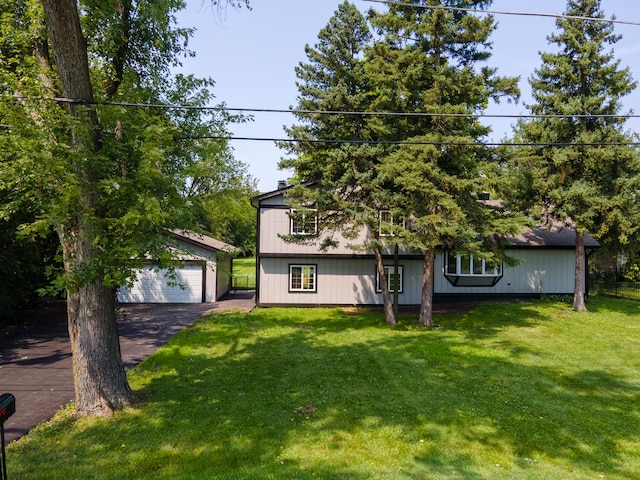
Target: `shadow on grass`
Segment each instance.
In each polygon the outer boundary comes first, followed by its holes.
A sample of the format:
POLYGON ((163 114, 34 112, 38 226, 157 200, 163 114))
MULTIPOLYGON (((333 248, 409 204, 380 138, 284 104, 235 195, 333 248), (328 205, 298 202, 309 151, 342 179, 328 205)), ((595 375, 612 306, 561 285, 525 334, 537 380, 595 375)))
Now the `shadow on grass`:
MULTIPOLYGON (((522 304, 503 317, 499 305, 445 318, 442 328, 432 331, 417 328, 389 329, 380 325, 380 318, 365 311, 324 310, 322 316, 307 310, 257 311, 248 316, 237 314, 217 315, 184 332, 134 371, 144 407, 121 413, 117 422, 99 422, 77 432, 68 445, 82 445, 92 438, 92 458, 83 457, 81 463, 109 471, 112 478, 274 478, 283 479, 448 478, 487 479, 477 457, 495 458, 491 467, 503 462, 513 469, 540 468, 543 461, 562 465, 546 471, 557 478, 563 467, 580 472, 614 472, 622 478, 631 478, 638 471, 628 471, 621 444, 638 441, 640 410, 638 385, 594 367, 570 375, 556 364, 531 367, 502 352, 493 352, 474 342, 496 335, 504 326, 529 327, 546 319, 532 305, 522 304), (103 454, 116 449, 117 462, 103 454)), ((68 458, 77 477, 84 467, 68 458)))

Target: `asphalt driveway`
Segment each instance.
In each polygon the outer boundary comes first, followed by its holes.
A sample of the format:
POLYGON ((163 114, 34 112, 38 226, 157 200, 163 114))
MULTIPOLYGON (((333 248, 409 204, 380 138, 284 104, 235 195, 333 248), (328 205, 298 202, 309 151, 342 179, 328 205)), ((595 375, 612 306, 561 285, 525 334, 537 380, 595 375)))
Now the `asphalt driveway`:
MULTIPOLYGON (((57 410, 71 402, 74 396, 72 365, 69 338, 65 318, 8 334, 1 338, 0 365, 0 393, 12 393, 16 399, 16 413, 5 422, 4 429, 7 443, 24 435, 34 426, 52 417, 57 410)), ((126 369, 130 369, 152 354, 170 338, 210 311, 218 309, 241 309, 250 310, 256 304, 252 293, 240 293, 226 296, 222 301, 210 304, 131 304, 121 306, 118 319, 122 357, 126 369)))

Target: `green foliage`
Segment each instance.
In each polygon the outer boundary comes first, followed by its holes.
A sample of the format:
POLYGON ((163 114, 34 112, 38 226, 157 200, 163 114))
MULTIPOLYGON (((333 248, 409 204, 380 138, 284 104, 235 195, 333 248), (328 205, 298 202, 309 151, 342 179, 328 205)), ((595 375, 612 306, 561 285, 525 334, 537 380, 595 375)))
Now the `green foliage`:
MULTIPOLYGON (((371 12, 370 19, 382 39, 374 44, 369 51, 367 68, 377 88, 373 105, 374 110, 414 113, 455 114, 461 116, 376 117, 377 129, 387 138, 395 140, 410 140, 426 143, 421 145, 401 145, 382 159, 379 171, 387 189, 386 203, 411 218, 410 227, 399 232, 410 246, 422 250, 445 246, 452 249, 482 250, 488 248, 500 256, 498 245, 483 244, 485 240, 511 234, 522 228, 522 219, 497 205, 479 201, 479 196, 487 186, 483 173, 484 164, 494 160, 488 149, 463 145, 476 143, 490 131, 472 117, 486 108, 490 100, 514 99, 518 96, 517 79, 497 77, 495 69, 483 66, 490 57, 490 35, 496 26, 491 16, 479 17, 462 12, 439 9, 416 9, 394 4, 386 13, 371 12)), ((487 8, 488 2, 471 2, 471 7, 487 8)))
POLYGON ((17 224, 30 221, 28 213, 21 211, 11 218, 0 222, 0 320, 11 319, 20 308, 32 301, 37 291, 47 286, 50 280, 46 275, 49 268, 55 266, 60 267, 57 257, 57 239, 54 233, 50 231, 45 236, 35 235, 30 238, 16 235, 17 224))
POLYGON ((181 333, 130 373, 130 381, 143 403, 120 412, 112 419, 77 419, 69 408, 7 448, 8 471, 12 478, 48 479, 88 478, 183 479, 427 479, 570 480, 599 479, 623 480, 640 477, 640 408, 637 401, 640 376, 637 354, 640 344, 639 303, 593 297, 589 313, 572 313, 570 303, 547 300, 528 303, 483 304, 469 311, 438 313, 436 330, 416 327, 414 313, 402 313, 398 328, 387 328, 380 312, 363 309, 256 309, 250 314, 227 312, 213 315, 181 333))
POLYGON ((80 10, 83 32, 86 37, 94 95, 101 105, 74 105, 77 110, 97 118, 99 140, 96 151, 88 152, 75 148, 76 139, 88 134, 87 127, 68 116, 64 106, 49 99, 60 96, 57 77, 49 49, 40 4, 31 0, 0 2, 0 96, 0 119, 10 127, 0 131, 0 192, 7 200, 0 213, 3 218, 13 218, 21 211, 31 211, 32 218, 20 227, 23 234, 56 231, 60 234, 79 224, 86 225, 91 237, 85 239, 92 253, 77 264, 68 261, 66 273, 55 282, 61 288, 75 289, 97 279, 110 288, 124 284, 133 268, 147 262, 150 257, 168 265, 174 260, 165 247, 163 231, 175 228, 192 229, 202 197, 220 192, 217 186, 239 178, 248 183, 243 164, 234 161, 226 141, 201 138, 227 135, 226 125, 244 118, 206 110, 133 107, 112 102, 135 104, 187 104, 195 107, 210 106, 214 100, 212 80, 172 74, 170 69, 179 63, 182 55, 190 55, 186 42, 193 31, 177 27, 175 14, 185 3, 180 0, 106 2, 100 0, 81 1, 80 10))
MULTIPOLYGON (((489 170, 496 157, 487 149, 475 145, 491 130, 478 122, 474 115, 483 112, 490 101, 511 100, 518 98, 517 78, 498 77, 495 69, 485 64, 490 57, 490 35, 495 27, 493 17, 440 9, 418 9, 408 5, 392 4, 382 13, 370 10, 367 22, 353 5, 345 1, 319 35, 319 42, 315 48, 305 48, 309 62, 296 68, 299 93, 300 124, 286 130, 291 137, 320 141, 286 144, 296 157, 282 162, 281 166, 294 168, 299 185, 288 192, 289 201, 296 209, 316 207, 320 226, 326 232, 340 231, 347 238, 354 238, 364 226, 370 234, 367 244, 353 246, 378 252, 385 248, 384 238, 379 238, 381 212, 387 212, 395 224, 381 226, 392 231, 394 241, 431 256, 436 247, 473 251, 490 259, 502 257, 501 238, 519 231, 524 225, 524 217, 498 204, 479 201, 480 194, 490 185, 482 171, 489 170), (319 115, 308 111, 376 112, 376 115, 357 114, 319 115), (324 143, 322 139, 336 139, 347 143, 324 143), (413 140, 414 145, 393 144, 413 140)), ((487 8, 491 2, 473 1, 464 5, 471 8, 487 8)), ((328 237, 323 245, 335 245, 335 239, 328 237)))
POLYGON ((245 190, 235 189, 237 190, 223 190, 217 193, 208 195, 202 202, 202 217, 200 221, 203 229, 208 232, 214 237, 241 249, 243 255, 255 255, 257 222, 255 209, 250 202, 250 197, 256 194, 254 189, 252 194, 245 190))
MULTIPOLYGON (((514 192, 520 196, 520 205, 527 207, 536 206, 539 215, 548 214, 562 220, 570 217, 580 230, 588 231, 602 241, 617 246, 627 244, 637 231, 635 195, 639 185, 640 162, 637 149, 624 146, 632 140, 624 130, 625 119, 620 116, 621 98, 637 87, 628 68, 622 68, 609 47, 619 40, 611 23, 564 18, 557 21, 558 30, 548 37, 549 42, 559 48, 553 53, 541 53, 542 64, 530 79, 535 103, 529 106, 532 114, 551 116, 520 122, 516 130, 516 140, 535 144, 517 152, 517 169, 514 173, 517 183, 514 192)), ((566 13, 570 16, 604 18, 599 0, 569 0, 566 13)))
POLYGON ((623 273, 624 278, 629 281, 636 282, 640 281, 640 265, 637 263, 632 263, 634 264, 627 265, 623 273))

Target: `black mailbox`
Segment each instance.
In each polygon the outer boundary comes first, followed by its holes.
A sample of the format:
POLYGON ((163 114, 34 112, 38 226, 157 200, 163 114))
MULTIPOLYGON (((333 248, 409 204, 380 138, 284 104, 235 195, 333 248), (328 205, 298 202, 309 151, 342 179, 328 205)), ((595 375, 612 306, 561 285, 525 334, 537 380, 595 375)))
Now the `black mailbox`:
POLYGON ((9 393, 0 395, 0 440, 1 445, 0 456, 0 480, 7 480, 6 455, 5 450, 4 427, 5 421, 15 413, 15 396, 9 393))
POLYGON ((5 421, 15 413, 15 396, 9 393, 4 394, 0 395, 0 425, 4 425, 5 421))

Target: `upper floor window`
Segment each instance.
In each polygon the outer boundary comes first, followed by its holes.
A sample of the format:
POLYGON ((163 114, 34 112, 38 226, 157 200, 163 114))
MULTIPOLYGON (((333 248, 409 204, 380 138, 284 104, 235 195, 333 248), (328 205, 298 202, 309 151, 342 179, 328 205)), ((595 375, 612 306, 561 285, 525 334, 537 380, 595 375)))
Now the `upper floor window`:
POLYGON ((399 219, 395 218, 390 211, 383 210, 379 212, 379 236, 383 237, 386 236, 395 236, 394 225, 405 227, 405 223, 404 219, 399 219))
MULTIPOLYGON (((394 292, 396 288, 398 293, 403 293, 403 267, 398 265, 398 272, 397 279, 394 273, 394 266, 384 266, 384 267, 387 280, 387 285, 390 292, 394 292)), ((376 291, 381 294, 382 290, 380 280, 380 276, 376 270, 376 291)))
POLYGON ((295 210, 290 210, 290 233, 293 235, 313 235, 317 234, 317 215, 315 214, 315 210, 307 211, 310 213, 302 213, 295 210))
POLYGON ((484 259, 479 257, 475 257, 471 254, 456 254, 448 251, 445 255, 445 276, 450 283, 455 286, 494 286, 502 277, 502 265, 489 262, 484 259))

